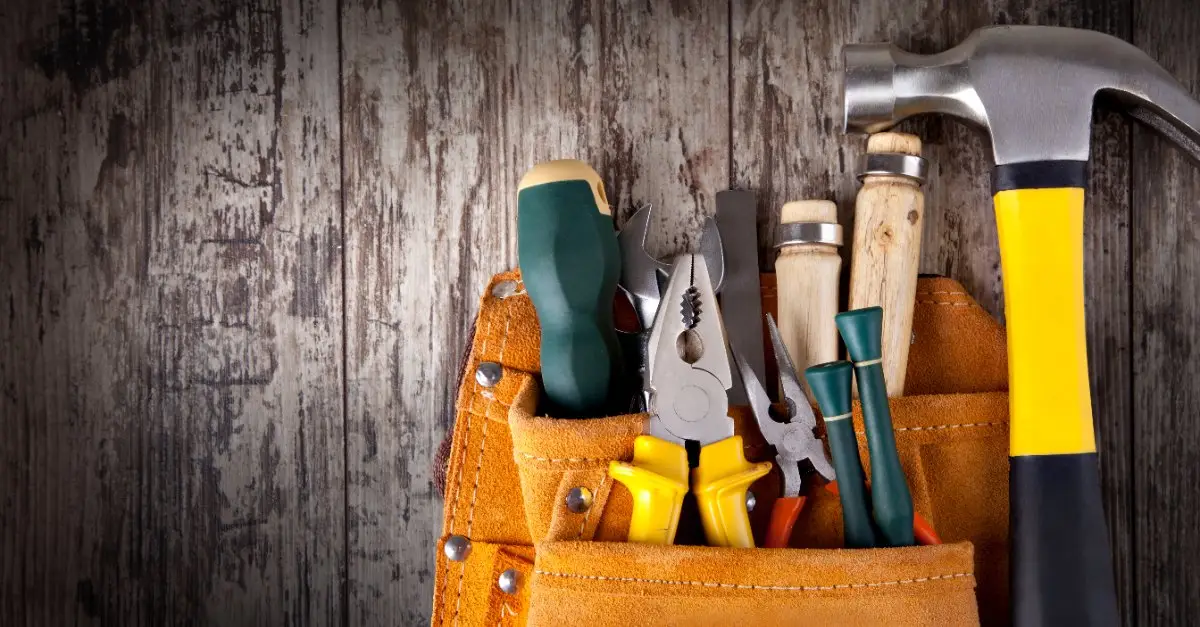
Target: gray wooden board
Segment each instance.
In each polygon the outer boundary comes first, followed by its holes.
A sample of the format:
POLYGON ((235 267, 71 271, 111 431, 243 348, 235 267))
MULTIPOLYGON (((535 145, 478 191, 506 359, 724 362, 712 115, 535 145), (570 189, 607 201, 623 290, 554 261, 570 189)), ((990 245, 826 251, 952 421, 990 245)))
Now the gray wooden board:
MULTIPOLYGON (((1137 605, 1133 618, 1138 625, 1171 625, 1195 623, 1200 611, 1200 569, 1195 558, 1200 551, 1200 495, 1195 476, 1200 464, 1200 426, 1196 419, 1200 396, 1196 383, 1200 370, 1199 304, 1200 247, 1197 243, 1200 225, 1196 210, 1200 202, 1200 178, 1193 163, 1148 130, 1138 128, 1133 133, 1134 162, 1131 224, 1133 272, 1133 378, 1135 463, 1132 468, 1133 523, 1129 531, 1136 560, 1132 571, 1137 605)), ((1200 93, 1200 67, 1194 43, 1200 32, 1200 12, 1157 4, 1138 11, 1132 39, 1195 93, 1200 93)))
POLYGON ((336 4, 316 2, 229 5, 189 1, 167 11, 163 4, 110 2, 6 9, 14 18, 0 20, 5 51, 3 146, 3 288, 7 321, 4 434, 21 443, 18 534, 5 529, 4 573, 19 574, 19 594, 4 597, 5 624, 325 624, 341 622, 345 524, 341 376, 342 317, 338 140, 336 4))
MULTIPOLYGON (((566 156, 590 161, 605 178, 619 224, 642 202, 657 206, 649 248, 660 255, 693 247, 716 192, 733 183, 759 191, 759 237, 768 242, 782 202, 803 197, 833 198, 850 222, 860 141, 841 137, 834 70, 844 42, 890 39, 919 52, 941 50, 988 23, 1042 23, 1093 28, 1131 39, 1200 93, 1194 47, 1200 8, 1182 0, 990 0, 984 3, 731 1, 534 3, 361 1, 123 3, 25 0, 0 6, 0 296, 0 623, 9 624, 115 623, 412 624, 427 621, 441 508, 429 464, 449 425, 458 357, 486 278, 515 264, 515 182, 535 161, 566 156)), ((1091 380, 1123 615, 1127 623, 1180 624, 1200 612, 1200 578, 1190 556, 1200 549, 1200 494, 1189 474, 1200 439, 1194 348, 1196 171, 1164 142, 1110 113, 1096 117, 1085 239, 1091 380)), ((960 123, 930 118, 904 125, 922 136, 931 166, 921 270, 958 278, 995 315, 1004 309, 985 141, 960 123)))

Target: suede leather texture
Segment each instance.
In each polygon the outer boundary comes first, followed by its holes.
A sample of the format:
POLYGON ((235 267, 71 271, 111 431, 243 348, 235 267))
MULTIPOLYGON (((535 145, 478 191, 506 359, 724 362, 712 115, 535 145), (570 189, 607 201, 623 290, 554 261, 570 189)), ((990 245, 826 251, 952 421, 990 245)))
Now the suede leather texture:
MULTIPOLYGON (((438 550, 433 624, 544 625, 720 624, 748 620, 761 624, 1003 624, 1008 622, 1007 552, 1008 496, 1007 368, 1004 330, 951 279, 919 280, 905 396, 891 401, 898 450, 917 510, 934 526, 944 546, 862 550, 842 550, 840 507, 836 496, 815 486, 794 531, 789 550, 703 548, 696 511, 685 509, 676 546, 660 547, 624 543, 633 504, 628 490, 606 476, 609 461, 631 459, 633 439, 643 431, 645 414, 582 420, 559 420, 539 414, 538 327, 535 312, 515 270, 497 275, 485 291, 459 394, 448 468, 442 542, 452 535, 469 537, 473 546, 465 561, 453 562, 438 550), (503 377, 491 388, 475 380, 474 371, 483 360, 501 364, 503 377), (565 506, 566 493, 579 486, 592 493, 592 507, 576 514, 565 506), (515 594, 506 594, 496 585, 499 574, 512 568, 522 581, 515 594)), ((747 408, 733 407, 730 412, 751 461, 773 459, 761 437, 747 408)), ((777 469, 752 486, 758 503, 751 517, 760 542, 780 483, 777 469)), ((764 311, 775 311, 774 275, 763 275, 764 311)), ((864 465, 870 469, 857 402, 854 419, 864 465)))

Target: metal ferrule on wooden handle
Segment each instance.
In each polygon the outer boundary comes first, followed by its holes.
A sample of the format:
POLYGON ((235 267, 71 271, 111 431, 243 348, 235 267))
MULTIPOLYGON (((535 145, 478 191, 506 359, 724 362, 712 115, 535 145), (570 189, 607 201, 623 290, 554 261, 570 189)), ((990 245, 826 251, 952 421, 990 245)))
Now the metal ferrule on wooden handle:
MULTIPOLYGON (((798 370, 837 359, 838 339, 833 317, 838 313, 841 260, 838 251, 843 239, 842 228, 837 222, 837 207, 833 202, 825 200, 791 201, 783 206, 775 244, 779 253, 776 263, 780 335, 798 370)), ((806 393, 812 394, 805 380, 806 393)))
POLYGON ((889 398, 903 394, 912 328, 924 209, 924 198, 920 188, 925 176, 926 164, 920 156, 921 140, 913 135, 889 132, 872 135, 869 139, 861 173, 862 186, 856 198, 851 265, 849 309, 881 306, 886 313, 883 329, 883 367, 889 398))

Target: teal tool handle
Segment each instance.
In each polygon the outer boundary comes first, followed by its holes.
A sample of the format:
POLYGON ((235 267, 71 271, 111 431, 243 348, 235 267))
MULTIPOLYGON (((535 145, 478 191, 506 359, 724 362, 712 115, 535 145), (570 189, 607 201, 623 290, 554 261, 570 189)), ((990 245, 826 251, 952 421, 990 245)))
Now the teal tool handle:
POLYGON ((855 367, 855 372, 863 413, 872 470, 872 498, 874 519, 880 531, 881 538, 887 546, 910 546, 914 544, 912 499, 897 453, 884 376, 881 363, 882 309, 877 306, 837 314, 835 321, 855 367))
POLYGON ((545 409, 551 416, 567 418, 601 416, 629 402, 623 392, 623 363, 613 321, 613 302, 619 276, 619 251, 611 217, 599 210, 591 182, 582 179, 547 182, 521 189, 518 196, 518 256, 523 283, 534 305, 541 328, 541 374, 547 402, 545 409))
POLYGON ((823 416, 834 468, 838 479, 839 498, 842 506, 844 535, 846 548, 870 548, 877 544, 870 514, 870 507, 865 486, 865 475, 859 455, 851 417, 851 387, 854 367, 847 361, 835 361, 806 368, 805 375, 823 416))

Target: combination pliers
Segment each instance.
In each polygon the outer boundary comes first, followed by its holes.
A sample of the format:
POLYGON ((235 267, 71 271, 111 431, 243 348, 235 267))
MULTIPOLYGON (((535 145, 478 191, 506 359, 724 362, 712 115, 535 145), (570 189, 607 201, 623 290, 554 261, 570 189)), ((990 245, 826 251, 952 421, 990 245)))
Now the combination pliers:
POLYGON ((750 548, 754 546, 746 500, 748 486, 770 471, 771 463, 749 463, 744 456, 742 438, 734 434, 727 393, 733 383, 726 334, 707 265, 700 255, 687 254, 676 257, 652 327, 647 358, 647 384, 650 394, 646 434, 636 437, 632 462, 611 462, 608 473, 632 492, 634 503, 628 539, 632 542, 672 545, 677 531, 683 500, 690 487, 696 498, 708 545, 750 548), (690 469, 686 443, 692 441, 700 445, 698 466, 690 469))

